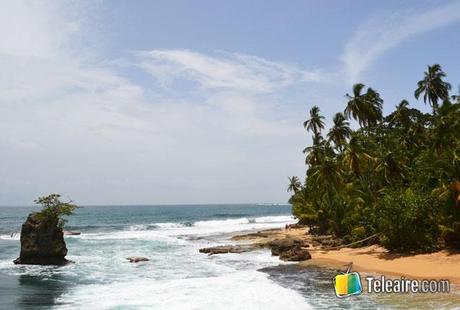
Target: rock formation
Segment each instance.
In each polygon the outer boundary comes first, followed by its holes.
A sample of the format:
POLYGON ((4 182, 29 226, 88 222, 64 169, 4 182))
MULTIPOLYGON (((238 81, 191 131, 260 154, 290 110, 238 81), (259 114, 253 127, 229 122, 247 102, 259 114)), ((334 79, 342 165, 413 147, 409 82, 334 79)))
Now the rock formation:
POLYGON ((254 249, 253 245, 242 246, 244 245, 224 245, 222 246, 218 246, 200 249, 199 252, 211 255, 216 254, 237 253, 241 253, 249 251, 254 249))
MULTIPOLYGON (((262 247, 270 247, 273 256, 279 256, 280 259, 286 261, 301 261, 311 259, 311 256, 307 248, 311 246, 303 238, 288 237, 272 240, 268 242, 250 244, 236 245, 226 245, 204 248, 199 250, 200 253, 205 253, 209 255, 232 253, 241 253, 258 249, 262 247)), ((260 237, 257 233, 256 237, 260 237)))
POLYGON ((280 259, 286 261, 301 261, 311 259, 311 255, 307 249, 305 249, 309 247, 305 240, 298 238, 300 239, 289 237, 285 237, 287 238, 273 240, 267 244, 271 248, 272 256, 279 256, 280 259))
POLYGON ((130 263, 134 263, 146 261, 149 261, 149 259, 145 257, 128 257, 125 259, 129 260, 130 263))
POLYGON ((302 247, 298 246, 295 246, 285 251, 280 253, 279 258, 284 261, 302 261, 311 259, 311 255, 308 250, 302 247))
POLYGON ((13 261, 16 264, 53 265, 66 265, 69 261, 65 257, 67 253, 66 245, 63 236, 63 230, 58 225, 58 221, 48 221, 40 220, 36 215, 36 213, 32 213, 28 217, 26 221, 22 226, 20 239, 21 245, 20 257, 13 261))

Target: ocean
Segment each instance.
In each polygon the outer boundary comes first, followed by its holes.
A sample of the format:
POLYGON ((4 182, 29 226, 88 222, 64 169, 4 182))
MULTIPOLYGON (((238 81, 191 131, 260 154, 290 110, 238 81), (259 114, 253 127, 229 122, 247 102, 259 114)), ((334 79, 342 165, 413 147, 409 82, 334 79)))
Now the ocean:
POLYGON ((449 298, 424 300, 417 297, 395 297, 363 295, 345 299, 336 299, 331 282, 337 270, 315 267, 300 270, 295 263, 286 263, 271 255, 267 249, 244 253, 207 256, 198 252, 199 248, 232 243, 228 238, 235 233, 283 227, 295 221, 290 214, 291 210, 289 205, 248 205, 115 206, 91 206, 78 209, 75 215, 70 216, 65 229, 79 231, 81 235, 65 237, 68 249, 67 258, 75 262, 64 267, 15 265, 11 262, 19 256, 19 230, 32 207, 0 207, 0 309, 238 309, 388 309, 430 305, 440 308, 456 308, 449 298), (147 256, 151 261, 134 264, 125 259, 130 256, 147 256))

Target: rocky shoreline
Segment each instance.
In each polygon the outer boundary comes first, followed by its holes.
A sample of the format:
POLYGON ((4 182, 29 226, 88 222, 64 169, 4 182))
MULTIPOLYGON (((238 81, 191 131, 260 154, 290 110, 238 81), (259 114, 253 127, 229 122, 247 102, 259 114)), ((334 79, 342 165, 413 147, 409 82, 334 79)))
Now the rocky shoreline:
POLYGON ((311 259, 311 255, 308 249, 311 247, 310 241, 304 238, 298 236, 282 235, 283 229, 272 229, 259 232, 233 236, 230 240, 238 242, 249 241, 251 243, 223 245, 213 247, 203 248, 199 250, 200 253, 204 253, 210 255, 232 253, 241 253, 259 249, 262 248, 268 248, 271 250, 272 256, 277 256, 284 261, 303 261, 311 259))
POLYGON ((221 246, 201 249, 200 252, 209 255, 231 253, 239 253, 266 248, 270 249, 273 256, 277 256, 284 261, 298 262, 299 268, 310 268, 314 266, 323 267, 341 270, 346 265, 353 261, 353 270, 362 272, 366 274, 379 274, 391 277, 402 277, 417 279, 449 279, 453 285, 452 289, 458 290, 460 286, 460 252, 450 252, 445 250, 433 253, 408 255, 393 254, 380 246, 375 245, 356 247, 344 247, 341 241, 329 235, 317 236, 309 234, 307 227, 296 225, 289 225, 284 229, 273 229, 237 235, 230 238, 232 244, 221 246))
POLYGON ((308 250, 341 245, 341 241, 333 238, 331 235, 317 236, 310 235, 306 226, 294 224, 292 225, 287 225, 285 229, 273 229, 265 230, 254 233, 250 233, 232 236, 230 240, 244 244, 237 244, 221 245, 213 247, 202 248, 198 252, 210 255, 232 253, 241 253, 264 248, 269 248, 273 256, 277 256, 284 261, 304 261, 313 258, 308 250))

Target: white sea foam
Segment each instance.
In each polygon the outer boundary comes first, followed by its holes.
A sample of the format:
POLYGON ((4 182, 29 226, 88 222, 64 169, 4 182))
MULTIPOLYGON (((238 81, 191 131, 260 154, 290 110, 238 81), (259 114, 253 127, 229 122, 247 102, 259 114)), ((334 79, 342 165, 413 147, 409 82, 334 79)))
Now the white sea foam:
POLYGON ((123 231, 106 232, 96 233, 84 233, 80 235, 71 236, 67 236, 67 238, 79 239, 94 240, 142 240, 159 241, 169 243, 179 244, 183 244, 185 241, 176 237, 165 234, 158 231, 146 230, 127 230, 123 231))
POLYGON ((214 226, 219 227, 231 225, 252 224, 257 224, 261 223, 272 224, 278 226, 277 224, 292 222, 294 221, 293 216, 268 216, 264 217, 248 218, 247 217, 235 219, 217 220, 200 221, 196 222, 193 226, 197 226, 210 227, 214 226))
POLYGON ((282 287, 268 279, 266 274, 254 271, 237 271, 216 277, 155 280, 141 279, 134 281, 81 286, 62 296, 58 300, 60 309, 87 309, 89 305, 93 309, 130 308, 143 309, 262 309, 308 309, 309 307, 304 298, 296 292, 282 287))
MULTIPOLYGON (((167 236, 190 235, 206 235, 222 233, 275 228, 282 227, 286 224, 291 224, 295 222, 293 216, 265 216, 252 218, 244 217, 235 219, 215 220, 211 220, 192 222, 184 222, 180 223, 174 222, 143 224, 132 225, 126 230, 110 232, 86 233, 83 231, 81 235, 65 236, 68 238, 98 239, 106 239, 110 240, 117 239, 142 239, 174 241, 167 236)), ((20 233, 17 233, 12 236, 4 234, 0 235, 0 239, 7 240, 20 240, 20 233)))
POLYGON ((221 233, 227 233, 241 231, 264 229, 284 227, 285 224, 291 224, 295 222, 294 218, 291 216, 268 216, 264 217, 248 218, 246 217, 234 219, 216 220, 198 221, 190 225, 190 223, 157 223, 156 225, 171 235, 205 235, 221 233))
POLYGON ((5 240, 20 240, 20 233, 17 233, 13 235, 9 234, 8 236, 8 234, 4 234, 0 235, 0 239, 5 240))
POLYGON ((205 236, 217 234, 266 229, 284 227, 285 224, 295 223, 294 217, 288 216, 265 216, 267 217, 245 218, 218 220, 199 221, 192 223, 188 222, 182 223, 172 223, 174 222, 131 225, 127 230, 110 232, 88 233, 82 233, 81 235, 67 236, 67 238, 103 240, 132 239, 136 239, 155 240, 173 243, 181 243, 185 242, 176 236, 205 236))
MULTIPOLYGON (((11 259, 0 261, 0 270, 10 275, 24 275, 50 276, 60 273, 71 282, 76 281, 77 285, 70 285, 68 290, 57 298, 56 308, 67 309, 224 309, 309 309, 308 302, 296 291, 284 288, 269 279, 267 274, 255 271, 261 268, 281 263, 276 257, 272 257, 267 249, 245 253, 209 256, 199 253, 198 248, 230 241, 227 236, 220 238, 221 234, 281 227, 295 220, 289 216, 266 216, 253 218, 247 217, 217 220, 199 221, 192 223, 157 223, 132 225, 124 230, 87 233, 83 230, 81 235, 67 236, 69 251, 68 258, 77 263, 59 268, 36 266, 13 266, 11 259), (131 264, 126 261, 126 256, 149 256, 150 261, 139 264, 131 264), (187 236, 205 236, 205 238, 187 238, 187 236)), ((19 234, 13 237, 20 239, 19 234)))

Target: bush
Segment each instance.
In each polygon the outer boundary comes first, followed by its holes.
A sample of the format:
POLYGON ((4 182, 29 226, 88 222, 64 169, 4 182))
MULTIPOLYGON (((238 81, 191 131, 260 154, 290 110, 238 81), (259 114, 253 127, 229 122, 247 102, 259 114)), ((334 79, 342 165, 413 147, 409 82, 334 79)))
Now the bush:
POLYGON ((446 246, 454 248, 460 248, 460 222, 454 222, 451 227, 443 226, 445 225, 440 225, 441 235, 444 241, 446 246))
POLYGON ((46 222, 52 225, 56 225, 61 228, 62 228, 67 221, 61 217, 73 214, 75 209, 79 207, 73 204, 72 205, 72 201, 66 202, 60 202, 60 194, 51 194, 51 195, 40 197, 33 202, 42 206, 42 210, 36 213, 35 215, 38 219, 46 222))
POLYGON ((365 228, 362 226, 361 226, 354 228, 351 232, 351 241, 354 242, 364 239, 367 237, 365 228))
POLYGON ((299 224, 305 225, 309 225, 310 226, 316 224, 318 220, 317 214, 302 214, 298 216, 298 220, 299 224))
POLYGON ((407 252, 414 251, 429 251, 435 248, 440 234, 435 218, 434 208, 429 195, 424 196, 414 192, 410 189, 397 191, 386 194, 383 198, 381 206, 379 210, 379 221, 378 226, 381 233, 381 241, 384 246, 391 251, 407 252))

